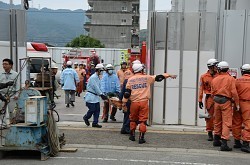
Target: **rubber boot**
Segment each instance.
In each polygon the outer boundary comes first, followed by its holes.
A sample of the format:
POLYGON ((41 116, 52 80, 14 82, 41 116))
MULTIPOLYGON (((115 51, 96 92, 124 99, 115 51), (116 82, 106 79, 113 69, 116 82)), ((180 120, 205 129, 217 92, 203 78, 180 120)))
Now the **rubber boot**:
POLYGON ((220 151, 232 151, 232 148, 228 147, 227 142, 228 141, 224 139, 220 140, 222 141, 221 148, 220 146, 220 151))
POLYGON ((236 140, 235 138, 234 143, 233 149, 234 148, 241 148, 242 146, 241 142, 239 141, 241 140, 236 140))
POLYGON ((135 141, 135 130, 130 130, 130 135, 129 140, 134 141, 135 141))
POLYGON ((213 141, 213 135, 212 131, 209 131, 208 134, 208 139, 206 140, 210 141, 213 141))
POLYGON ((139 144, 142 144, 146 142, 144 137, 145 133, 141 133, 140 131, 139 140, 139 144))
POLYGON ((244 140, 241 148, 241 151, 245 152, 250 153, 250 151, 249 142, 245 141, 244 140))
POLYGON ((220 135, 214 135, 214 139, 213 144, 214 147, 219 146, 221 146, 220 135))

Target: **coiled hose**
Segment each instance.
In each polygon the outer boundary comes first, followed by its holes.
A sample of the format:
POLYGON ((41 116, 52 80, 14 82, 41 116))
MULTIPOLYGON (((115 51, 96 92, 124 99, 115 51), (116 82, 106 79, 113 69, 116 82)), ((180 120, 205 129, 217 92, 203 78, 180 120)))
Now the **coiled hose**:
POLYGON ((49 110, 48 113, 47 127, 48 135, 48 139, 50 150, 50 156, 57 156, 57 155, 60 150, 59 133, 59 131, 55 120, 53 115, 53 111, 51 110, 49 110))

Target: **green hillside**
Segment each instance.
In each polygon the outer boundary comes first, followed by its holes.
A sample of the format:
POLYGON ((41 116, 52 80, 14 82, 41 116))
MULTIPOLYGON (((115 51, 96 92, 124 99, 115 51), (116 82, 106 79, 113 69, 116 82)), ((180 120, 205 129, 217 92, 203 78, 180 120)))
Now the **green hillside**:
MULTIPOLYGON (((46 43, 57 46, 64 46, 70 41, 74 38, 82 34, 85 34, 83 27, 85 20, 85 10, 74 10, 74 11, 63 9, 56 10, 52 10, 47 8, 44 8, 40 10, 32 8, 27 11, 27 41, 43 42, 46 43)), ((9 5, 0 1, 0 9, 8 9, 9 5)), ((20 5, 15 5, 14 8, 20 9, 20 5)))

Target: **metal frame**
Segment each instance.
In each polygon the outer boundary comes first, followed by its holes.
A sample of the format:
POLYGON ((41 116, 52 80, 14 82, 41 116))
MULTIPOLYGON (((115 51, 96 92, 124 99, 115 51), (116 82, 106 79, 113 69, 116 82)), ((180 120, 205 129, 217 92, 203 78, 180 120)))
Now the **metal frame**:
MULTIPOLYGON (((167 66, 168 52, 168 35, 169 29, 168 25, 169 17, 169 13, 167 13, 166 18, 166 29, 165 44, 165 54, 164 71, 166 74, 167 70, 167 66)), ((167 85, 167 81, 165 80, 164 79, 164 84, 163 88, 164 86, 163 93, 163 116, 162 123, 165 124, 166 124, 166 98, 167 88, 166 90, 167 85)))
POLYGON ((247 54, 246 55, 247 51, 246 53, 247 49, 246 51, 247 47, 246 43, 247 45, 247 42, 248 26, 247 28, 248 24, 248 20, 249 22, 248 15, 249 14, 247 10, 245 10, 245 17, 244 28, 244 32, 243 41, 244 39, 243 43, 244 41, 243 48, 243 54, 242 61, 242 65, 245 63, 247 54))
MULTIPOLYGON (((200 13, 199 20, 199 25, 198 30, 199 28, 198 35, 198 41, 197 56, 197 69, 196 84, 197 84, 196 87, 197 85, 196 92, 196 100, 198 100, 199 94, 198 95, 199 89, 199 77, 200 71, 199 73, 200 67, 200 55, 201 39, 201 25, 202 13, 200 13)), ((195 124, 197 127, 198 123, 198 105, 196 102, 195 107, 195 124)))
POLYGON ((178 110, 178 124, 181 124, 182 116, 182 100, 183 78, 183 59, 184 47, 184 43, 185 27, 184 29, 185 25, 185 21, 184 12, 182 12, 181 17, 181 21, 180 30, 181 28, 180 35, 180 55, 179 72, 179 93, 178 110))
MULTIPOLYGON (((151 46, 150 49, 150 75, 153 75, 154 73, 155 62, 154 58, 155 54, 155 42, 156 44, 155 37, 155 32, 156 18, 156 14, 157 13, 153 12, 151 14, 151 20, 150 41, 149 41, 151 46)), ((150 109, 149 114, 149 125, 152 125, 153 119, 153 99, 150 99, 149 104, 150 109)), ((154 90, 152 85, 150 90, 153 97, 154 94, 154 90)))
MULTIPOLYGON (((41 59, 42 61, 42 68, 44 68, 44 62, 47 58, 49 61, 49 66, 50 64, 50 67, 52 62, 51 57, 29 57, 25 58, 19 59, 20 71, 20 89, 21 87, 22 79, 21 81, 22 76, 22 73, 21 68, 23 59, 24 60, 28 60, 27 63, 26 77, 27 78, 25 79, 30 81, 30 59, 41 59)), ((49 71, 50 81, 50 87, 52 87, 52 77, 51 70, 49 71)), ((44 88, 44 72, 42 69, 42 88, 44 88)))

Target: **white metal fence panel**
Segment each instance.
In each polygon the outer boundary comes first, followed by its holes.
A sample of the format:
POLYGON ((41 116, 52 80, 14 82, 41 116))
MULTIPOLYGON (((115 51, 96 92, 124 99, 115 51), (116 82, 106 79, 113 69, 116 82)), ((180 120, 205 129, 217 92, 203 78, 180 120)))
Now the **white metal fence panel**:
POLYGON ((238 68, 242 65, 243 59, 244 38, 245 22, 245 11, 225 11, 224 16, 224 22, 225 22, 224 26, 223 55, 223 60, 229 62, 230 67, 234 68, 238 68))
POLYGON ((246 39, 245 43, 246 41, 245 47, 246 51, 245 52, 245 56, 244 63, 250 63, 250 11, 247 12, 247 17, 245 18, 247 18, 246 22, 247 20, 246 27, 246 33, 245 35, 246 39))
MULTIPOLYGON (((179 75, 176 80, 167 79, 166 94, 166 98, 165 103, 166 101, 166 105, 165 112, 166 110, 165 117, 165 124, 178 124, 178 112, 179 94, 179 75)), ((177 74, 178 76, 180 65, 180 51, 178 50, 168 50, 167 61, 167 72, 171 74, 177 74)))

